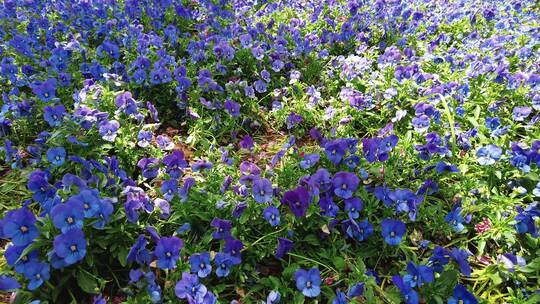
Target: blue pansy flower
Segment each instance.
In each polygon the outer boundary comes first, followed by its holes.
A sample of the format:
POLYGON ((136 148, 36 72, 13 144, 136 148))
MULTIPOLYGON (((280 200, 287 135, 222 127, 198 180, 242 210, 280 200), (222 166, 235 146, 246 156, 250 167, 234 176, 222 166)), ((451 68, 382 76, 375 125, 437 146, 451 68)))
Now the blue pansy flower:
MULTIPOLYGON (((22 286, 20 284, 15 278, 5 275, 0 275, 0 291, 9 291, 13 290, 18 289, 22 286)), ((273 302, 276 303, 278 302, 273 302)))
POLYGON ((84 209, 82 201, 72 198, 67 201, 67 202, 59 204, 52 208, 50 215, 53 223, 56 228, 61 229, 62 233, 65 233, 70 230, 76 229, 82 229, 83 225, 84 215, 84 209))
POLYGON ((419 296, 417 292, 409 285, 404 282, 403 279, 400 275, 396 275, 392 277, 392 282, 396 285, 405 299, 405 303, 408 304, 418 304, 419 302, 419 296))
POLYGON ((272 290, 268 295, 266 300, 266 304, 277 304, 280 302, 281 298, 281 296, 279 292, 274 290, 272 290))
POLYGON ((192 273, 196 273, 200 278, 204 278, 208 276, 211 272, 212 271, 212 267, 210 263, 210 254, 207 252, 203 252, 199 254, 197 253, 190 256, 189 261, 191 267, 191 271, 192 273))
POLYGON ((319 160, 320 159, 320 155, 318 154, 306 154, 300 162, 300 167, 304 169, 308 169, 315 165, 319 160))
POLYGON ((420 287, 425 283, 430 283, 434 282, 434 272, 432 268, 428 266, 422 265, 416 265, 412 262, 408 262, 407 267, 407 273, 403 277, 403 282, 411 287, 411 288, 420 287))
POLYGON ((55 166, 60 166, 65 162, 66 152, 64 148, 62 147, 55 147, 53 148, 49 148, 46 153, 47 159, 50 162, 55 166))
POLYGON ((465 221, 463 217, 460 214, 462 209, 460 206, 456 205, 446 216, 445 218, 446 222, 450 224, 455 232, 461 232, 464 228, 463 222, 465 221))
POLYGON ((263 216, 268 223, 273 227, 278 226, 280 223, 280 214, 278 209, 274 206, 269 206, 265 208, 263 212, 263 216))
POLYGON ((230 272, 230 268, 233 266, 233 262, 229 254, 218 252, 214 258, 214 263, 216 267, 216 275, 219 277, 226 277, 228 276, 230 272))
POLYGON ((333 178, 334 192, 338 197, 345 199, 351 198, 359 183, 359 178, 354 173, 348 172, 337 172, 333 178))
POLYGON ((34 290, 41 286, 42 284, 50 278, 50 267, 48 263, 40 262, 34 262, 27 270, 24 274, 27 279, 29 280, 28 287, 29 290, 34 290))
POLYGON ((66 110, 64 106, 60 104, 61 105, 53 106, 45 106, 44 109, 44 120, 52 127, 56 127, 61 125, 63 120, 63 118, 66 114, 66 110))
POLYGON ((362 209, 363 208, 363 204, 361 199, 357 197, 351 197, 353 198, 346 199, 345 202, 345 210, 348 214, 350 218, 356 219, 358 218, 360 214, 359 213, 362 209))
POLYGON ((184 244, 182 240, 178 238, 173 236, 174 237, 161 237, 158 241, 155 249, 154 254, 157 259, 157 266, 161 269, 172 269, 176 268, 176 263, 179 257, 180 252, 184 244))
POLYGON ((55 238, 53 243, 54 247, 54 251, 58 257, 64 261, 68 265, 73 264, 81 260, 85 257, 86 253, 86 241, 85 236, 82 230, 77 229, 73 229, 59 235, 55 238))
POLYGON ((502 149, 495 145, 491 144, 486 146, 485 146, 478 149, 476 153, 477 159, 479 164, 482 165, 491 165, 493 164, 501 158, 502 154, 502 149))
POLYGON ((457 263, 460 270, 462 274, 466 276, 470 276, 471 274, 471 268, 467 261, 469 256, 471 256, 471 253, 467 250, 462 250, 454 247, 450 253, 450 257, 457 263))
POLYGON ((459 284, 457 284, 453 291, 453 292, 452 296, 448 299, 448 304, 477 304, 478 302, 472 293, 469 292, 463 285, 459 284))
POLYGON ((382 221, 381 223, 382 235, 386 243, 392 246, 398 246, 401 241, 406 230, 406 227, 404 223, 398 220, 389 219, 387 218, 382 221))
POLYGON ((39 234, 38 228, 36 226, 36 217, 26 206, 18 209, 7 212, 0 227, 2 230, 2 236, 10 238, 13 244, 17 246, 23 246, 32 242, 39 234))
POLYGON ((252 186, 252 190, 253 196, 256 202, 261 203, 266 203, 271 201, 272 199, 273 193, 272 184, 268 179, 264 178, 257 178, 253 180, 252 186))
POLYGON ((320 293, 320 286, 321 282, 319 269, 314 268, 307 270, 300 268, 294 273, 297 288, 304 294, 304 296, 313 298, 318 296, 320 293))

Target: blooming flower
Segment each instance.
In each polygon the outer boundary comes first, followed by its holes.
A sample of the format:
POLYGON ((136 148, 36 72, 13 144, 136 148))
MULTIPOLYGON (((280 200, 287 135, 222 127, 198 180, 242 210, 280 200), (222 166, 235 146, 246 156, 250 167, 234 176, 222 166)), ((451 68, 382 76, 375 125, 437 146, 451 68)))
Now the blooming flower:
POLYGON ((309 206, 310 196, 306 188, 299 185, 296 189, 287 191, 285 192, 281 201, 283 204, 288 206, 296 217, 303 217, 306 213, 308 206, 309 206))
POLYGON ((162 183, 161 189, 160 189, 163 194, 164 198, 168 201, 171 201, 178 192, 178 182, 177 180, 173 178, 174 179, 167 180, 162 183))
POLYGON ((62 104, 55 106, 46 106, 42 109, 44 109, 44 120, 52 127, 56 127, 61 125, 62 123, 63 118, 66 114, 66 110, 64 106, 62 104))
POLYGON ((35 216, 27 207, 24 207, 14 210, 8 212, 2 221, 2 225, 0 227, 2 230, 2 235, 6 237, 11 239, 12 243, 17 246, 24 246, 32 242, 39 234, 38 228, 35 226, 36 220, 35 216))
POLYGON ((61 230, 63 234, 70 230, 75 229, 75 230, 82 229, 84 217, 85 217, 84 212, 83 202, 77 199, 71 198, 67 202, 56 205, 51 211, 50 216, 51 214, 52 221, 55 227, 61 230))
POLYGON ((471 274, 471 268, 467 261, 468 257, 472 254, 466 250, 462 250, 454 247, 450 253, 450 257, 457 263, 462 274, 466 276, 470 276, 471 274))
POLYGON ((336 289, 336 297, 332 300, 332 304, 348 304, 348 302, 345 294, 338 289, 336 289))
POLYGON ((300 161, 300 167, 304 169, 306 169, 310 168, 316 164, 319 160, 320 158, 319 154, 307 154, 306 156, 305 154, 302 161, 300 161))
POLYGON ((266 208, 265 208, 263 212, 263 216, 268 222, 273 227, 278 226, 280 223, 280 217, 279 210, 274 206, 270 206, 266 208))
POLYGON ((491 165, 493 164, 501 158, 502 153, 502 149, 495 145, 491 144, 480 148, 477 150, 476 154, 478 162, 481 165, 491 165))
POLYGON ((516 223, 515 225, 517 232, 521 234, 526 233, 530 233, 534 237, 538 237, 538 231, 536 226, 535 219, 536 218, 540 217, 540 209, 536 206, 539 204, 535 202, 530 204, 524 210, 521 206, 516 207, 518 213, 515 218, 516 223))
POLYGON ((212 235, 214 239, 220 240, 221 239, 226 239, 230 237, 231 236, 230 231, 232 227, 232 222, 230 221, 217 218, 214 218, 211 223, 212 227, 216 228, 216 232, 215 230, 212 235))
POLYGON ((456 304, 460 303, 467 304, 477 304, 478 302, 472 293, 469 292, 463 285, 459 284, 457 284, 453 291, 453 292, 452 296, 448 299, 448 304, 456 304))
POLYGON ((120 126, 119 122, 115 120, 111 120, 109 121, 105 121, 99 124, 99 133, 102 137, 102 139, 113 143, 117 135, 118 129, 119 131, 120 126))
POLYGON ((55 166, 60 166, 64 163, 66 155, 66 150, 62 147, 53 147, 55 148, 50 148, 48 149, 46 154, 47 156, 47 160, 53 164, 55 166))
POLYGON ((139 264, 142 265, 150 263, 151 259, 151 255, 150 251, 146 248, 147 242, 143 234, 139 235, 136 241, 132 247, 131 248, 127 256, 127 260, 128 262, 132 262, 134 261, 139 264))
POLYGON ((435 272, 441 273, 444 271, 444 267, 449 261, 449 254, 450 254, 445 248, 438 246, 433 250, 432 255, 429 259, 429 263, 432 267, 435 272))
POLYGON ((503 254, 498 256, 497 261, 503 264, 510 272, 514 272, 517 265, 518 266, 524 266, 526 265, 526 261, 523 257, 509 253, 505 253, 503 254))
POLYGON ((37 95, 38 98, 45 102, 51 101, 51 99, 55 98, 55 97, 57 82, 55 78, 50 78, 43 82, 37 82, 33 84, 33 93, 37 95))
MULTIPOLYGON (((0 275, 0 291, 9 291, 17 289, 19 289, 21 286, 17 280, 9 276, 5 275, 0 275)), ((273 304, 278 302, 272 302, 272 304, 273 304)))
POLYGON ((399 245, 405 232, 406 228, 405 224, 398 220, 388 219, 384 219, 381 223, 382 234, 384 239, 386 243, 392 246, 399 245))
POLYGON ((276 258, 279 259, 281 258, 291 250, 293 249, 294 245, 293 241, 290 240, 286 238, 279 237, 278 240, 278 244, 277 249, 275 255, 276 258))
POLYGON ((320 273, 317 268, 313 268, 307 271, 301 268, 295 272, 296 287, 307 297, 311 297, 312 298, 317 297, 320 293, 320 282, 321 284, 320 273))
POLYGON ((452 211, 447 214, 445 218, 445 221, 450 224, 455 232, 460 232, 464 229, 464 225, 463 224, 464 220, 460 213, 462 209, 460 206, 456 205, 452 210, 452 211))
POLYGON ((212 267, 210 263, 210 255, 208 252, 204 252, 199 254, 194 254, 190 256, 189 261, 191 268, 191 272, 193 273, 197 273, 197 274, 200 278, 204 278, 206 277, 211 273, 212 267))
POLYGON ((277 304, 280 302, 281 296, 279 292, 274 290, 272 290, 268 295, 266 300, 266 304, 277 304))
POLYGON ((53 243, 54 247, 54 251, 58 257, 62 259, 67 265, 73 264, 83 259, 86 254, 86 241, 85 236, 82 230, 76 229, 72 229, 59 235, 55 238, 53 243))
POLYGON ((161 269, 172 269, 176 268, 176 263, 179 257, 179 253, 183 246, 183 242, 180 238, 174 237, 163 237, 158 240, 154 253, 157 259, 157 266, 161 269))
POLYGON ((200 283, 197 275, 192 275, 186 272, 182 272, 182 279, 176 283, 175 288, 175 294, 178 298, 182 299, 186 299, 189 303, 202 303, 205 296, 208 292, 206 287, 200 283))
POLYGON ((225 254, 227 253, 218 252, 214 258, 214 262, 216 266, 216 275, 219 277, 226 277, 228 276, 230 272, 230 268, 233 266, 233 262, 230 256, 231 255, 225 254))
POLYGON ((182 169, 188 167, 188 163, 186 161, 184 157, 184 153, 180 150, 174 150, 174 151, 167 155, 163 158, 163 163, 166 167, 166 172, 173 178, 179 178, 182 174, 182 169))
POLYGON ((230 116, 235 117, 239 117, 240 115, 240 105, 237 103, 229 99, 226 99, 224 103, 224 107, 230 116))
POLYGON ((157 176, 159 172, 159 162, 160 162, 158 158, 143 158, 138 161, 137 166, 142 170, 142 174, 144 178, 151 179, 157 176))
POLYGON ((403 277, 403 282, 411 287, 411 288, 420 287, 425 283, 430 283, 434 282, 434 272, 432 268, 428 266, 422 265, 418 265, 418 266, 411 262, 408 262, 407 267, 407 273, 403 277))
POLYGON ((397 212, 401 213, 402 212, 408 212, 410 220, 415 220, 417 212, 418 206, 422 202, 422 197, 416 195, 411 191, 407 189, 399 189, 399 188, 394 191, 388 192, 388 198, 392 201, 395 206, 397 212))
POLYGON ((339 172, 335 174, 333 180, 334 192, 339 198, 347 199, 351 198, 353 193, 356 189, 359 183, 359 178, 354 173, 348 172, 339 172))
POLYGON ((272 200, 273 191, 272 188, 272 184, 268 179, 264 178, 257 178, 253 180, 252 189, 253 196, 256 202, 260 203, 264 203, 269 202, 272 200))
POLYGON ((404 282, 403 278, 399 275, 396 275, 392 277, 393 284, 394 283, 404 297, 407 304, 418 304, 419 302, 419 296, 417 292, 409 285, 404 282))
POLYGON ((336 139, 336 140, 329 141, 324 145, 325 153, 327 157, 330 161, 336 165, 340 163, 346 152, 346 148, 347 146, 346 142, 340 139, 336 139))
POLYGON ((347 293, 347 297, 352 298, 357 297, 363 294, 364 292, 365 284, 361 282, 359 283, 357 283, 351 286, 350 287, 347 293))
POLYGON ((29 279, 28 288, 30 290, 34 290, 41 286, 42 284, 50 278, 50 267, 48 263, 40 262, 34 262, 24 274, 27 279, 29 279))
POLYGON ((356 197, 351 197, 353 198, 346 199, 345 202, 345 211, 348 213, 349 217, 355 219, 359 217, 359 213, 362 209, 363 208, 363 204, 361 199, 356 197))

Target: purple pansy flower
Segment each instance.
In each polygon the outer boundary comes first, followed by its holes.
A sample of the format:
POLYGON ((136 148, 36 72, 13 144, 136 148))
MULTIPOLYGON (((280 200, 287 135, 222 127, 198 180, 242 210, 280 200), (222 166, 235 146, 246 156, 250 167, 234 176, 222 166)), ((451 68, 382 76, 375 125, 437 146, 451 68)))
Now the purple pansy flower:
POLYGON ((354 173, 348 172, 339 172, 335 174, 333 179, 334 193, 339 197, 345 199, 351 198, 359 183, 359 178, 354 173))
POLYGON ((287 191, 284 194, 282 200, 281 199, 282 204, 287 205, 296 217, 302 217, 306 214, 310 201, 310 197, 309 193, 306 188, 299 185, 296 189, 287 191))

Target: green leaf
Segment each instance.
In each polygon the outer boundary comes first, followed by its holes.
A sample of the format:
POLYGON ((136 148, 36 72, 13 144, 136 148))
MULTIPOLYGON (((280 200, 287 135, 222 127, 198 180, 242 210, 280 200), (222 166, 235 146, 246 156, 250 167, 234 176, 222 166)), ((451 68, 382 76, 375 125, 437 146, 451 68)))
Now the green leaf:
POLYGON ((77 282, 79 286, 84 291, 92 294, 100 291, 99 290, 97 283, 95 279, 91 274, 84 270, 81 270, 77 275, 77 282))
POLYGON ((294 297, 293 302, 295 304, 301 304, 305 302, 305 298, 303 294, 299 292, 297 292, 294 297))
POLYGON ((341 257, 337 256, 338 257, 334 257, 333 262, 333 263, 337 270, 341 270, 345 268, 346 264, 345 260, 341 257))

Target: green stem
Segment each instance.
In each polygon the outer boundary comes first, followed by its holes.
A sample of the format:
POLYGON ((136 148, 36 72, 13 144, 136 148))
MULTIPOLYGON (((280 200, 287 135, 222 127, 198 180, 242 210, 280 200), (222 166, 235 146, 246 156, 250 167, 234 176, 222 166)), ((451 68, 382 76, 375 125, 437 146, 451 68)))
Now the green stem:
POLYGON ((281 229, 265 235, 256 240, 252 243, 241 250, 241 252, 242 252, 252 247, 263 240, 264 239, 272 235, 278 234, 279 233, 286 229, 286 227, 285 227, 281 229))
POLYGON ((326 265, 322 263, 307 257, 299 255, 292 253, 289 252, 288 255, 306 260, 319 265, 323 267, 336 273, 339 273, 336 269, 330 266, 326 265))
POLYGON ((452 140, 451 144, 452 146, 453 156, 455 156, 456 141, 456 137, 454 123, 454 119, 453 114, 452 114, 444 96, 442 95, 441 94, 441 99, 444 109, 445 114, 447 117, 450 128, 452 140))

